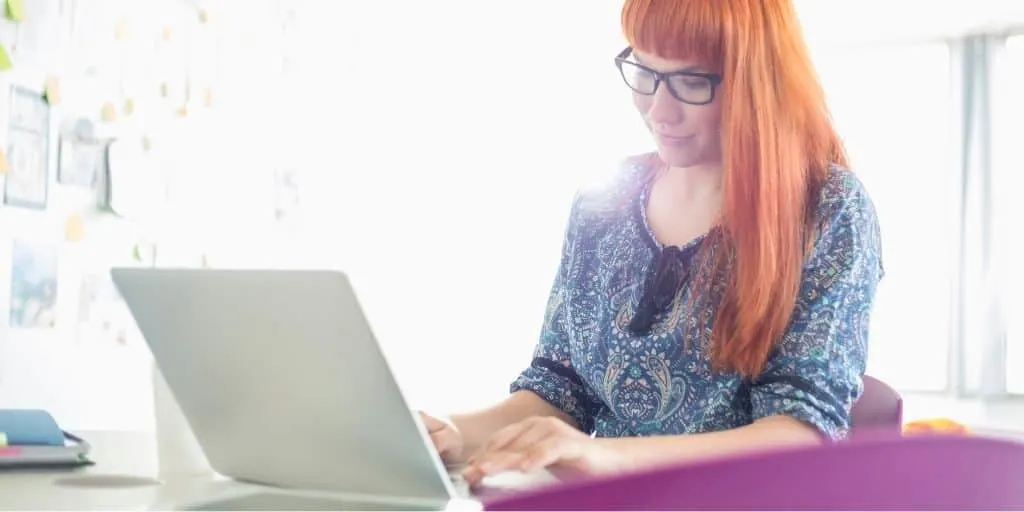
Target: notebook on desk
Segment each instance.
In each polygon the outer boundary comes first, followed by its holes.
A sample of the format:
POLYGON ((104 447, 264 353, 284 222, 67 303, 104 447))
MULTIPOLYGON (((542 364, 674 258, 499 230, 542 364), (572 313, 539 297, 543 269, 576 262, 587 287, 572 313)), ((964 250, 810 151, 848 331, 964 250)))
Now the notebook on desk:
POLYGON ((53 468, 71 468, 93 464, 88 457, 90 446, 86 441, 60 428, 52 416, 47 411, 24 409, 0 409, 0 469, 53 468))

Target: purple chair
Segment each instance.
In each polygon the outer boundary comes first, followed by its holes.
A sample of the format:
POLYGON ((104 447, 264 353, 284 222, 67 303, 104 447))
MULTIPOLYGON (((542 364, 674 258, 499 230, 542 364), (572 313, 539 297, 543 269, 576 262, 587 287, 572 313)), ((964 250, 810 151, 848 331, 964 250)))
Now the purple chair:
POLYGON ((863 376, 864 389, 860 398, 854 405, 851 412, 854 432, 858 432, 867 430, 874 431, 901 432, 902 428, 902 398, 896 391, 884 382, 869 376, 863 376))
POLYGON ((640 473, 568 483, 545 489, 497 498, 485 503, 485 510, 923 510, 1024 510, 1024 443, 976 437, 891 437, 783 451, 652 470, 640 473))

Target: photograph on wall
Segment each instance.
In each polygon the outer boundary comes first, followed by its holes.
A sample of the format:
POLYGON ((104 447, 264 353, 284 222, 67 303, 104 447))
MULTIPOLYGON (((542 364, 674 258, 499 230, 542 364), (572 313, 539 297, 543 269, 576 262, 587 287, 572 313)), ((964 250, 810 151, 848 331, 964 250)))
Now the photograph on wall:
POLYGON ((53 328, 56 323, 57 289, 58 279, 58 246, 53 244, 40 244, 14 239, 12 246, 10 314, 9 319, 11 328, 53 328))
POLYGON ((129 345, 135 331, 133 318, 111 279, 107 273, 91 273, 83 276, 79 293, 78 315, 79 339, 88 343, 112 344, 123 346, 129 345))
POLYGON ((279 221, 284 221, 294 216, 298 213, 300 202, 298 179, 295 171, 287 169, 278 169, 274 171, 275 219, 279 221))
POLYGON ((61 137, 59 144, 58 182, 65 185, 89 188, 93 186, 103 163, 105 147, 102 143, 77 139, 72 137, 61 137))
POLYGON ((19 87, 13 87, 11 97, 7 153, 9 165, 4 187, 4 204, 37 209, 45 209, 47 203, 48 183, 49 129, 49 107, 41 94, 19 87))

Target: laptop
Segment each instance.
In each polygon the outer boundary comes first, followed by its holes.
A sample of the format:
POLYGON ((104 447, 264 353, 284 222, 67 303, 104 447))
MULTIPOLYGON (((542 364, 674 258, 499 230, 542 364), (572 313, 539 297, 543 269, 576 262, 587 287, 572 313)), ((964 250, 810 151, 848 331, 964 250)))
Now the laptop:
POLYGON ((259 484, 259 491, 187 506, 193 509, 245 510, 318 509, 444 509, 469 498, 468 487, 445 468, 417 414, 410 409, 373 334, 348 277, 341 271, 171 269, 115 268, 111 275, 214 471, 237 481, 259 484))

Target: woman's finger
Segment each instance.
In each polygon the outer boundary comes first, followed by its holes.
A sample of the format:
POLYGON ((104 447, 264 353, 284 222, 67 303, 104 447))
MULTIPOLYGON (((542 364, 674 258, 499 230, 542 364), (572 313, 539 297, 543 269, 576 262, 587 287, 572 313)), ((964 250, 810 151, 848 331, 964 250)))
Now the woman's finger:
POLYGON ((422 412, 419 412, 420 417, 425 427, 429 433, 433 433, 437 431, 442 430, 449 426, 448 424, 440 420, 422 412))
POLYGON ((534 427, 534 422, 530 420, 525 420, 506 427, 500 430, 493 435, 484 446, 482 450, 483 453, 503 451, 509 444, 513 442, 520 436, 534 427))
POLYGON ((519 460, 519 464, 516 469, 523 472, 531 472, 540 470, 549 466, 578 455, 574 455, 573 445, 577 442, 576 441, 565 437, 556 436, 549 437, 540 442, 535 444, 523 453, 523 457, 519 460))
POLYGON ((486 476, 514 470, 520 465, 525 454, 516 452, 490 452, 481 456, 475 461, 469 465, 463 473, 463 476, 471 486, 476 485, 486 476))

